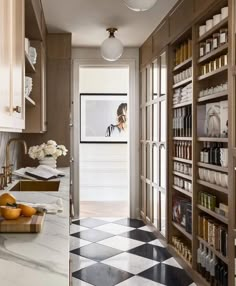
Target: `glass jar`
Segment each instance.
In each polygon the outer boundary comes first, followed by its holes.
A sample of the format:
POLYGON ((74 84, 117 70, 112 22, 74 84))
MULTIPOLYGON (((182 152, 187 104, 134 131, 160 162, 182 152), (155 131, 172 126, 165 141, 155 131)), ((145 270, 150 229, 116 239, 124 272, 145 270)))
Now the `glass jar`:
POLYGON ((226 28, 222 29, 220 31, 220 45, 223 45, 227 43, 228 41, 228 29, 226 28))
POLYGON ((213 41, 213 39, 207 39, 206 41, 205 54, 210 53, 212 49, 213 41))
POLYGON ((220 43, 220 33, 214 33, 213 36, 212 50, 215 49, 217 49, 219 47, 220 43))
POLYGON ((200 52, 199 50, 200 57, 203 57, 205 55, 206 43, 200 43, 200 52))

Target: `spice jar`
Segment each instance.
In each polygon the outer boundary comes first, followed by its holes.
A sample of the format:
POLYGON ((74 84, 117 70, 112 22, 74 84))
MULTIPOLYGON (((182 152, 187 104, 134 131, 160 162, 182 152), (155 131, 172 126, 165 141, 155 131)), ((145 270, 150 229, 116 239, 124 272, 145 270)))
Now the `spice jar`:
POLYGON ((222 29, 220 31, 220 45, 222 45, 228 42, 228 29, 226 28, 222 29))
POLYGON ((211 52, 213 43, 213 39, 207 39, 206 42, 205 52, 206 54, 210 52, 211 52))
POLYGON ((217 49, 219 47, 220 39, 220 33, 214 33, 213 36, 213 40, 212 49, 217 49))
POLYGON ((205 55, 206 43, 200 43, 200 52, 199 50, 200 57, 203 57, 205 55))

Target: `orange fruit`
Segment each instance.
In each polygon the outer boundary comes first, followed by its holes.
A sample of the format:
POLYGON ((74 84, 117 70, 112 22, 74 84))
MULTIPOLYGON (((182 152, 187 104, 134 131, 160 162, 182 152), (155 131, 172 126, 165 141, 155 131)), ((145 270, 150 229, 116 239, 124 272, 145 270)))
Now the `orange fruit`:
POLYGON ((13 220, 17 219, 20 215, 21 214, 21 210, 20 208, 16 208, 7 206, 0 206, 1 211, 1 215, 6 219, 9 220, 13 220))
POLYGON ((12 194, 8 193, 5 193, 1 195, 0 198, 0 206, 6 206, 8 204, 14 204, 16 203, 16 199, 15 198, 12 194))
POLYGON ((18 206, 21 210, 21 215, 25 216, 26 217, 30 217, 36 214, 37 210, 34 208, 33 207, 21 204, 18 205, 18 206))

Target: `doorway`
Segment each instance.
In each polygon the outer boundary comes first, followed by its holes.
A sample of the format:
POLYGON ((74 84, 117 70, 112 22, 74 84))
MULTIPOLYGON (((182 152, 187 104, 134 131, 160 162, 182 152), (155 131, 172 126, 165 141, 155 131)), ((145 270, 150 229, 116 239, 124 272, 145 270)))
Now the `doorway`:
POLYGON ((126 67, 82 66, 79 72, 80 76, 79 81, 79 108, 80 118, 79 167, 79 174, 80 180, 79 184, 80 196, 80 217, 129 217, 129 158, 129 130, 128 126, 129 110, 128 106, 129 98, 129 68, 126 67))

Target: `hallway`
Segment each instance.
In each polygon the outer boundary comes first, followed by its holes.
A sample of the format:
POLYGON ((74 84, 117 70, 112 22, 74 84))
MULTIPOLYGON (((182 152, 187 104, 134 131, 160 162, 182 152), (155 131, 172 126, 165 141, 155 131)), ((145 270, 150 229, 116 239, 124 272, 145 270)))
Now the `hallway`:
POLYGON ((71 226, 70 233, 70 256, 72 263, 71 267, 73 279, 72 286, 112 286, 116 285, 125 286, 192 286, 196 285, 167 250, 160 240, 154 234, 149 227, 144 224, 141 220, 122 218, 82 218, 84 219, 74 221, 71 226))

